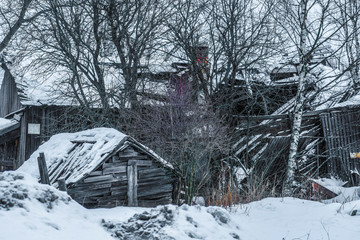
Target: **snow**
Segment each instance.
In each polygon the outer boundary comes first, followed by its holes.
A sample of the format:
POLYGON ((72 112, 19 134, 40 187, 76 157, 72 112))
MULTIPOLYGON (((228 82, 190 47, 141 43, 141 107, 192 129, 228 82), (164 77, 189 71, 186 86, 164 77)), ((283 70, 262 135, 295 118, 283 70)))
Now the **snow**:
POLYGON ((101 239, 108 240, 112 239, 99 224, 88 219, 88 211, 72 200, 66 193, 60 192, 52 187, 40 184, 33 178, 29 175, 7 172, 0 175, 0 214, 1 240, 20 239, 25 239, 29 240, 36 239, 63 239, 101 239), (16 206, 11 207, 11 203, 7 208, 5 203, 7 199, 11 199, 16 206), (85 234, 87 238, 81 238, 85 234))
MULTIPOLYGON (((0 216, 1 240, 23 239, 32 240, 50 239, 55 240, 85 239, 89 240, 126 239, 205 239, 212 240, 225 239, 260 240, 275 240, 288 239, 309 240, 330 239, 335 240, 350 239, 359 239, 360 233, 360 215, 350 216, 354 209, 360 209, 360 200, 355 199, 337 203, 326 203, 290 198, 268 198, 247 204, 237 205, 231 208, 191 206, 185 205, 180 206, 169 205, 152 208, 119 207, 111 209, 85 209, 70 198, 67 194, 47 185, 39 184, 33 176, 17 171, 0 173, 0 216)), ((341 183, 331 179, 321 179, 322 183, 340 187, 341 183)))
POLYGON ((0 129, 4 127, 1 126, 4 126, 8 125, 12 123, 12 121, 7 119, 1 118, 0 119, 0 129))
POLYGON ((18 122, 14 120, 4 119, 5 118, 0 118, 0 130, 2 130, 14 125, 16 125, 18 122))
MULTIPOLYGON (((68 153, 75 145, 72 141, 86 141, 96 140, 94 144, 86 143, 84 145, 89 144, 88 148, 84 147, 82 151, 84 153, 79 153, 83 158, 78 159, 75 167, 66 170, 69 171, 73 171, 70 177, 65 181, 68 183, 74 183, 98 166, 98 164, 102 161, 106 154, 112 151, 126 136, 122 133, 114 129, 106 128, 96 128, 75 133, 63 133, 55 135, 48 141, 40 146, 38 150, 34 152, 19 170, 27 173, 38 179, 39 177, 39 173, 37 167, 37 158, 40 152, 44 152, 45 158, 50 171, 51 165, 56 165, 61 161, 66 162, 73 159, 68 159, 68 153)), ((63 173, 67 176, 67 172, 63 173)))

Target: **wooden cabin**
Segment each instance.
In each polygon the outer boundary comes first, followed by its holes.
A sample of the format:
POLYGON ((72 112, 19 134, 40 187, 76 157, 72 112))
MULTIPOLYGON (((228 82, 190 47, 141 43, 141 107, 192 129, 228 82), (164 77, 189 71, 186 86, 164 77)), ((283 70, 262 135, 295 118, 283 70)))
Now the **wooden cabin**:
POLYGON ((63 138, 60 148, 67 145, 67 149, 59 153, 50 147, 58 144, 52 138, 46 143, 44 154, 48 165, 49 179, 51 184, 57 187, 59 179, 65 179, 67 190, 74 200, 88 208, 124 206, 133 206, 152 207, 162 204, 169 204, 175 202, 173 198, 176 180, 176 174, 172 165, 167 162, 151 150, 134 139, 113 129, 103 128, 70 134, 71 138, 63 138))

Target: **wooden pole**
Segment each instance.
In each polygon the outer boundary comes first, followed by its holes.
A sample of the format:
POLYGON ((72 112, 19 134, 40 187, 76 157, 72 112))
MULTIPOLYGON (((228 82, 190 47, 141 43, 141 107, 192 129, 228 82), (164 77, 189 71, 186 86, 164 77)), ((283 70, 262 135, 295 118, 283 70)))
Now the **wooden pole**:
POLYGON ((65 191, 66 193, 67 189, 65 179, 66 178, 59 178, 58 181, 59 190, 61 191, 65 191))
POLYGON ((44 154, 43 152, 40 152, 38 159, 38 163, 40 175, 40 179, 42 184, 46 184, 50 185, 50 182, 47 168, 45 159, 44 154))
POLYGON ((137 179, 137 166, 136 162, 130 162, 129 160, 127 168, 128 186, 128 206, 130 206, 134 207, 138 206, 137 191, 137 184, 138 186, 137 179))

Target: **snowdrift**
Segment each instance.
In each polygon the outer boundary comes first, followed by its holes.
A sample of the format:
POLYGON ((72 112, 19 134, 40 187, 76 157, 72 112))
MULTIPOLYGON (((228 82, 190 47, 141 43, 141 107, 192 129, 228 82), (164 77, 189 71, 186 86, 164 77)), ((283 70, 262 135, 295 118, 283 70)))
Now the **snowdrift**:
MULTIPOLYGON (((33 240, 50 239, 54 240, 81 239, 93 240, 122 239, 181 239, 199 239, 216 240, 220 239, 267 240, 291 239, 310 240, 326 239, 339 240, 355 240, 360 238, 360 213, 352 216, 354 209, 360 209, 360 200, 347 199, 348 202, 323 203, 291 198, 269 198, 247 204, 235 206, 229 210, 217 207, 183 206, 166 205, 153 208, 138 208, 120 207, 109 209, 97 209, 89 210, 84 208, 70 198, 67 194, 47 185, 39 184, 35 177, 16 171, 0 173, 0 212, 1 240, 33 240)), ((359 188, 354 188, 351 196, 355 196, 359 188)))

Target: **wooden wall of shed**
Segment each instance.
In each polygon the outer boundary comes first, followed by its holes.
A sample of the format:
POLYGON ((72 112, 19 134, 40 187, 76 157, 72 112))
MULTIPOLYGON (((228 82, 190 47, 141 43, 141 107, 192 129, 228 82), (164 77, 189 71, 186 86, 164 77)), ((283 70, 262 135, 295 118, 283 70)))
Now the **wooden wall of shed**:
POLYGON ((321 114, 321 121, 323 128, 326 144, 328 160, 328 167, 331 174, 341 177, 344 180, 349 180, 350 175, 352 170, 360 170, 360 158, 351 159, 349 154, 353 152, 360 153, 360 109, 351 109, 353 110, 344 109, 342 110, 321 114))
POLYGON ((18 153, 19 135, 19 131, 18 129, 1 136, 0 143, 0 172, 8 170, 12 170, 16 168, 16 161, 18 153))
POLYGON ((128 148, 113 155, 94 171, 89 174, 86 178, 68 187, 68 193, 78 202, 88 208, 102 207, 129 206, 129 173, 128 169, 132 162, 139 161, 136 172, 137 178, 136 193, 138 206, 147 207, 153 207, 160 204, 167 204, 172 203, 173 185, 173 180, 163 167, 149 156, 145 154, 128 147, 128 148))
POLYGON ((45 141, 46 141, 53 135, 60 132, 63 127, 61 122, 59 122, 60 116, 64 111, 65 107, 61 106, 28 106, 25 111, 25 123, 21 130, 25 131, 26 137, 25 141, 26 143, 25 159, 28 159, 33 152, 45 141), (40 124, 40 134, 28 134, 28 124, 31 123, 40 124))
POLYGON ((3 117, 10 113, 15 111, 21 108, 21 104, 17 88, 15 81, 7 67, 6 67, 3 63, 1 67, 5 70, 4 78, 0 89, 0 117, 3 117))

